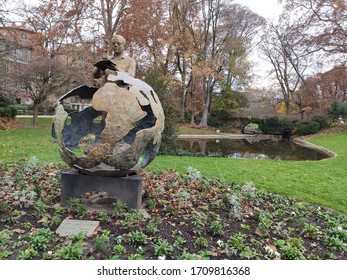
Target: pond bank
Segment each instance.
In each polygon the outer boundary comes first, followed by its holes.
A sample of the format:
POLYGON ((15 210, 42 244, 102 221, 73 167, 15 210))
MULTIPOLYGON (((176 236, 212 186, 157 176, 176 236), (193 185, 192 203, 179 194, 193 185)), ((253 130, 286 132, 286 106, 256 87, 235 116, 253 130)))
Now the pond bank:
POLYGON ((329 158, 333 158, 337 157, 337 154, 332 151, 329 150, 323 147, 319 146, 316 145, 306 141, 302 138, 296 137, 297 138, 293 138, 293 142, 300 146, 315 150, 322 153, 326 154, 328 157, 329 158))

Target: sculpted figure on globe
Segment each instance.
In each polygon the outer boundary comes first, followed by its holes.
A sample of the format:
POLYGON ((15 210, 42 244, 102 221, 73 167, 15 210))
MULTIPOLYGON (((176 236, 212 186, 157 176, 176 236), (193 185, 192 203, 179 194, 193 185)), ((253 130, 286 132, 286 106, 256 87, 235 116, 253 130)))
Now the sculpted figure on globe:
POLYGON ((112 39, 111 43, 113 54, 94 64, 93 78, 105 78, 104 84, 100 88, 83 85, 63 95, 58 101, 56 109, 56 115, 53 122, 53 136, 57 139, 61 156, 65 162, 82 173, 89 175, 122 177, 131 174, 149 164, 157 154, 161 141, 161 134, 164 128, 164 113, 159 98, 149 85, 135 77, 136 61, 124 54, 125 40, 122 36, 118 35, 112 39), (89 100, 90 106, 81 111, 69 113, 65 108, 69 99, 77 97, 83 100, 89 100))

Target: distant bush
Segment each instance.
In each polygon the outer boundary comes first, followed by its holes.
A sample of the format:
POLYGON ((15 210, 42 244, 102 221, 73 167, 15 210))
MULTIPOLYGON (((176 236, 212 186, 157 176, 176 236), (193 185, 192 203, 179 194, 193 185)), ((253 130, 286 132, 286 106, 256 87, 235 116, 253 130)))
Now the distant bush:
POLYGON ((343 117, 346 117, 347 115, 347 103, 341 101, 335 100, 331 105, 329 109, 328 110, 328 114, 335 120, 337 120, 340 115, 343 117))
POLYGON ((271 117, 261 120, 259 123, 259 128, 263 134, 277 135, 281 135, 286 138, 289 138, 291 134, 292 130, 294 126, 289 120, 285 119, 280 119, 276 117, 271 117))
MULTIPOLYGON (((209 123, 212 127, 220 129, 223 132, 231 132, 237 130, 241 131, 244 127, 250 123, 254 123, 258 124, 261 122, 262 118, 256 117, 239 117, 223 118, 219 118, 213 114, 211 112, 211 114, 209 118, 209 123)), ((233 132, 236 133, 240 133, 238 132, 233 132)))
POLYGON ((0 117, 4 117, 13 118, 17 115, 17 110, 15 106, 11 105, 12 106, 0 107, 0 117))
MULTIPOLYGON (((209 117, 208 122, 210 126, 217 128, 222 128, 225 124, 226 115, 222 115, 222 117, 220 117, 220 114, 215 112, 212 112, 209 117)), ((229 115, 228 116, 229 118, 229 115)))
POLYGON ((296 125, 296 130, 298 135, 305 135, 314 134, 320 131, 320 123, 315 121, 298 121, 296 125))
POLYGON ((0 95, 0 107, 7 107, 11 105, 15 105, 16 103, 15 101, 7 97, 0 95))
POLYGON ((14 106, 18 109, 16 110, 23 110, 24 111, 29 109, 29 105, 27 104, 18 104, 14 106))
POLYGON ((16 103, 15 101, 7 97, 0 95, 0 117, 4 117, 13 118, 17 115, 17 110, 15 105, 16 103))
POLYGON ((332 123, 333 121, 331 117, 327 115, 319 115, 312 117, 311 121, 318 122, 320 126, 320 129, 323 129, 329 127, 332 123))

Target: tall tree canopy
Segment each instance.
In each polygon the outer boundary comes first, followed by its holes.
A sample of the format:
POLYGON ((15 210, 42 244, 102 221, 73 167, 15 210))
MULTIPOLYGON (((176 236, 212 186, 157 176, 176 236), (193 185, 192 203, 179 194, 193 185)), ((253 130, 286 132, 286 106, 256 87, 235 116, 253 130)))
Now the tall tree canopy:
POLYGON ((308 44, 314 44, 317 49, 321 49, 329 53, 347 53, 347 28, 346 24, 347 20, 347 4, 345 0, 285 0, 284 12, 288 14, 296 15, 295 25, 306 38, 308 44))
POLYGON ((110 50, 108 43, 115 34, 121 34, 128 40, 127 50, 138 62, 138 73, 140 79, 152 70, 160 71, 178 91, 181 97, 180 111, 182 119, 190 111, 192 123, 195 123, 195 112, 201 110, 202 114, 200 124, 203 128, 208 125, 208 116, 212 106, 214 93, 220 92, 220 84, 227 85, 232 88, 243 85, 247 82, 250 63, 247 58, 253 43, 253 39, 259 26, 263 24, 263 19, 247 8, 226 0, 95 0, 41 0, 37 6, 21 6, 23 17, 29 26, 37 35, 36 42, 37 47, 36 52, 43 56, 51 59, 64 58, 67 65, 79 65, 86 78, 90 69, 86 66, 110 50), (187 105, 187 97, 190 97, 190 109, 187 105))

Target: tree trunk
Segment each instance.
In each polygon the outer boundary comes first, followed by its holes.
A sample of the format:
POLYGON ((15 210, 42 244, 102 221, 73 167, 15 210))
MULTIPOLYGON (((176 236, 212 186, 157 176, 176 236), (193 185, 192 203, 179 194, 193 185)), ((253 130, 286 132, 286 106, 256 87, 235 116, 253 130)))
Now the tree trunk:
POLYGON ((300 115, 301 120, 304 120, 305 118, 305 111, 304 111, 302 102, 299 102, 298 107, 299 105, 300 115))
POLYGON ((289 117, 290 109, 290 102, 289 98, 286 98, 285 101, 285 111, 286 117, 289 117))
POLYGON ((39 104, 38 104, 34 102, 33 107, 33 125, 34 127, 38 127, 38 118, 39 104))
POLYGON ((208 126, 208 104, 204 104, 206 105, 203 105, 202 117, 201 118, 200 127, 205 128, 209 127, 208 126))
POLYGON ((186 81, 187 73, 187 67, 186 63, 183 58, 182 70, 181 75, 182 80, 181 101, 181 112, 180 117, 182 121, 184 121, 186 114, 186 107, 187 89, 186 81))
POLYGON ((209 127, 208 126, 208 120, 209 106, 211 98, 210 81, 208 81, 208 83, 204 85, 203 102, 202 111, 202 115, 200 123, 200 127, 205 128, 209 127))
POLYGON ((300 111, 301 116, 301 120, 304 120, 305 118, 305 111, 303 110, 300 111))
POLYGON ((195 89, 193 77, 191 77, 190 91, 191 99, 191 119, 190 123, 191 125, 195 125, 195 89))
POLYGON ((181 109, 180 116, 181 120, 184 120, 185 119, 186 103, 186 96, 187 92, 185 86, 182 88, 181 99, 181 109))
POLYGON ((191 119, 190 123, 191 125, 195 125, 195 106, 194 97, 192 93, 191 98, 191 119))

